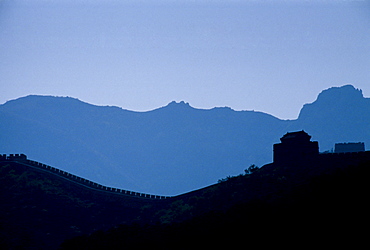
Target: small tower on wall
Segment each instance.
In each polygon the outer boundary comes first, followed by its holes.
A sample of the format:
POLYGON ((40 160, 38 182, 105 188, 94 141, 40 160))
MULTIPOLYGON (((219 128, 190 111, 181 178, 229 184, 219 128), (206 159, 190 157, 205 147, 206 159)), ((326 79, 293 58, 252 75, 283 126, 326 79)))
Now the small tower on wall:
POLYGON ((336 143, 335 146, 334 153, 341 153, 358 152, 364 152, 365 150, 365 146, 364 142, 359 142, 355 143, 336 143))
POLYGON ((301 163, 307 162, 316 159, 319 154, 319 147, 317 141, 311 141, 311 136, 306 133, 304 130, 296 132, 289 132, 285 134, 282 138, 280 138, 281 143, 275 144, 273 146, 273 159, 274 163, 282 164, 301 163))

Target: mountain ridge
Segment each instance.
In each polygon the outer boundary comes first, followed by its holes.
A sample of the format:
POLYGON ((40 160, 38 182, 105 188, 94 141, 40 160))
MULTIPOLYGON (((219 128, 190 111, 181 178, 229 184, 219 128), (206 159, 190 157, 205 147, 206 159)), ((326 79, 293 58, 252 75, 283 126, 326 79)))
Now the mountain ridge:
MULTIPOLYGON (((248 110, 235 110, 232 108, 227 106, 221 107, 216 106, 212 108, 197 108, 190 105, 190 103, 183 101, 172 101, 165 105, 160 107, 145 111, 138 111, 125 109, 121 107, 112 105, 98 105, 89 103, 73 97, 65 96, 41 95, 36 95, 32 94, 7 101, 0 106, 7 108, 13 106, 12 108, 19 108, 16 106, 26 105, 27 109, 29 109, 29 105, 34 106, 37 104, 37 106, 51 104, 55 101, 54 105, 63 103, 61 102, 66 100, 65 104, 80 104, 92 108, 98 108, 103 109, 103 108, 122 111, 133 113, 141 114, 150 113, 158 111, 167 109, 180 111, 188 109, 192 110, 201 111, 225 111, 238 112, 242 113, 247 112, 261 114, 273 117, 279 120, 291 120, 289 119, 281 119, 271 114, 262 111, 248 110)), ((77 105, 73 105, 77 107, 77 105)))
POLYGON ((365 98, 352 85, 345 86, 323 91, 315 102, 305 105, 296 120, 282 120, 267 113, 251 111, 236 111, 227 107, 221 107, 209 109, 198 109, 183 101, 178 103, 174 101, 163 107, 145 112, 130 111, 114 106, 98 106, 86 103, 75 98, 67 97, 37 96, 33 95, 6 102, 0 108, 0 152, 5 153, 25 153, 29 157, 108 186, 148 193, 154 193, 162 195, 174 195, 207 186, 228 175, 238 175, 251 164, 262 165, 272 161, 271 145, 279 140, 280 136, 288 131, 306 130, 315 140, 319 140, 321 151, 331 150, 335 142, 364 141, 366 145, 370 145, 370 116, 370 98, 365 98), (332 105, 320 102, 334 91, 338 91, 361 105, 352 109, 345 105, 348 98, 341 101, 342 105, 329 99, 332 105), (333 113, 333 108, 340 110, 333 113), (333 122, 327 120, 332 117, 333 122))

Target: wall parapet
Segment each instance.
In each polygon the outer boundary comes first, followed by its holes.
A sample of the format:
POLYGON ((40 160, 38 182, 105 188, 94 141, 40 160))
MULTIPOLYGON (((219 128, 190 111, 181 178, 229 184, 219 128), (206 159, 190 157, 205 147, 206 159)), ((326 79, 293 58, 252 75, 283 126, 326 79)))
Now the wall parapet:
POLYGON ((4 154, 0 154, 0 161, 16 162, 20 164, 50 173, 56 175, 73 182, 89 188, 94 190, 108 192, 108 193, 145 199, 151 199, 162 200, 171 198, 174 196, 165 196, 136 192, 117 188, 109 187, 102 185, 84 178, 59 169, 39 162, 27 159, 27 156, 23 154, 10 154, 8 155, 4 154))

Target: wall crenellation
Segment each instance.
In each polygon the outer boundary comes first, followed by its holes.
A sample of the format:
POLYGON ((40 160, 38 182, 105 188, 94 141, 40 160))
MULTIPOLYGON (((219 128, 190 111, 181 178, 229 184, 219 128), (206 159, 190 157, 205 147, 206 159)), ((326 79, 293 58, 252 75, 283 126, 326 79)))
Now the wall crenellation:
POLYGON ((82 177, 77 176, 68 172, 50 166, 42 163, 27 159, 27 156, 24 154, 10 154, 8 155, 4 154, 0 154, 0 161, 7 161, 16 162, 36 169, 41 170, 63 177, 63 178, 74 182, 86 187, 96 190, 110 192, 109 193, 135 197, 149 199, 157 199, 161 200, 171 198, 171 196, 162 196, 136 192, 122 189, 104 186, 95 182, 93 182, 82 177))

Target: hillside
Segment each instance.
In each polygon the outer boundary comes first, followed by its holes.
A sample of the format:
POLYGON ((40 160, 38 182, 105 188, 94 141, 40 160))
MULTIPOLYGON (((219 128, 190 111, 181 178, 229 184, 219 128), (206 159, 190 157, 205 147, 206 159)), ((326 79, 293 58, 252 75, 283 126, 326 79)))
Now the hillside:
POLYGON ((242 173, 251 164, 262 165, 272 161, 271 145, 279 140, 279 137, 287 131, 304 130, 314 135, 313 139, 320 141, 321 151, 331 150, 335 142, 361 141, 370 146, 370 101, 351 85, 337 88, 331 88, 322 92, 314 102, 303 107, 297 120, 280 120, 265 113, 250 111, 235 111, 229 108, 215 108, 208 110, 196 109, 184 102, 172 102, 166 106, 149 112, 134 112, 115 107, 94 106, 73 98, 44 96, 29 96, 10 101, 0 106, 0 153, 24 153, 31 158, 105 185, 146 193, 154 193, 160 195, 175 195, 216 183, 218 179, 242 173))
MULTIPOLYGON (((281 186, 278 191, 241 202, 233 203, 230 194, 243 195, 237 187, 249 182, 241 177, 234 178, 217 187, 218 191, 222 190, 229 194, 228 197, 219 199, 215 208, 220 208, 220 204, 233 204, 225 210, 219 209, 212 210, 205 213, 194 215, 182 222, 162 224, 130 225, 120 225, 108 231, 97 231, 90 235, 86 235, 67 240, 62 245, 62 249, 99 249, 103 248, 116 249, 188 249, 196 247, 207 248, 217 248, 221 245, 228 248, 238 248, 252 245, 264 248, 274 246, 295 247, 344 247, 359 248, 367 242, 365 232, 361 227, 364 220, 367 215, 366 203, 367 191, 367 177, 366 172, 370 165, 368 163, 337 169, 323 175, 312 176, 294 184, 283 184, 282 179, 288 171, 280 169, 270 169, 267 181, 273 181, 266 186, 281 186)), ((194 196, 181 204, 182 210, 178 208, 177 213, 187 210, 193 210, 191 205, 205 197, 194 196)), ((213 195, 221 197, 222 193, 213 190, 213 195)), ((262 169, 254 174, 261 176, 262 169)), ((283 181, 288 182, 293 180, 288 177, 283 181)), ((299 175, 299 171, 294 173, 299 175)))
POLYGON ((12 249, 18 247, 22 249, 55 249, 64 239, 92 232, 99 229, 107 229, 121 223, 125 224, 143 220, 150 216, 151 209, 157 210, 157 206, 164 202, 154 200, 111 194, 87 188, 59 176, 46 172, 36 170, 28 166, 13 162, 0 162, 0 198, 1 202, 0 211, 0 241, 3 249, 12 249))
POLYGON ((84 187, 59 176, 36 170, 22 164, 11 162, 2 162, 0 168, 0 199, 4 201, 0 207, 0 220, 1 224, 0 237, 5 246, 44 249, 55 249, 63 240, 70 239, 62 245, 67 249, 99 249, 105 244, 111 248, 129 246, 145 247, 141 244, 153 244, 152 247, 164 244, 165 248, 172 248, 181 242, 185 244, 175 248, 187 247, 202 238, 201 242, 205 244, 215 236, 224 242, 239 242, 232 240, 246 234, 255 237, 262 233, 267 237, 282 224, 289 233, 295 233, 288 228, 307 230, 314 225, 324 225, 325 230, 341 230, 341 234, 347 232, 341 223, 354 223, 364 215, 367 186, 367 170, 370 166, 369 153, 366 151, 367 160, 363 161, 352 154, 344 160, 331 161, 326 160, 304 165, 296 163, 284 165, 274 163, 266 165, 248 174, 224 178, 214 185, 177 196, 170 199, 158 200, 116 195, 105 192, 98 192, 84 187), (340 215, 340 222, 335 222, 340 215))

